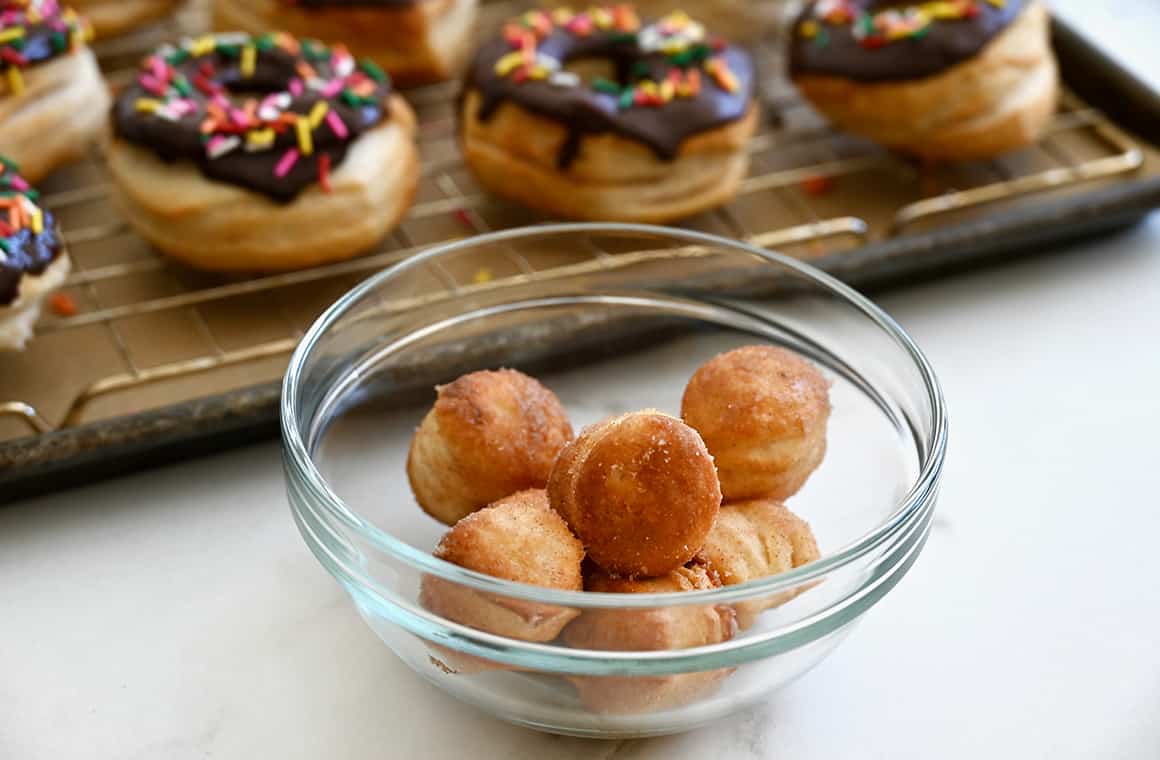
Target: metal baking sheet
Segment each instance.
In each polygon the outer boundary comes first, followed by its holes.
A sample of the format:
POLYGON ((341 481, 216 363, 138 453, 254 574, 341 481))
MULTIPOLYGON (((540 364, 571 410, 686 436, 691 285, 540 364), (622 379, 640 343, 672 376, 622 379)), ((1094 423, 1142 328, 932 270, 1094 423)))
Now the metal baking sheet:
MULTIPOLYGON (((74 316, 47 315, 27 352, 0 356, 0 481, 6 501, 274 435, 278 380, 298 337, 323 308, 358 281, 430 244, 546 219, 487 195, 476 186, 456 151, 453 102, 458 86, 452 83, 407 92, 419 115, 424 172, 418 199, 404 224, 375 251, 354 261, 295 273, 251 278, 226 278, 189 271, 160 256, 129 230, 108 204, 108 182, 100 152, 44 182, 45 202, 58 211, 76 266, 66 289, 79 308, 74 316)), ((733 204, 683 222, 684 226, 746 240, 806 259, 861 287, 885 287, 1133 222, 1160 204, 1160 159, 1156 95, 1147 95, 1073 31, 1057 23, 1055 37, 1069 91, 1048 135, 1037 145, 992 161, 941 167, 917 166, 859 139, 833 132, 795 96, 771 50, 760 50, 766 125, 751 145, 752 168, 733 204)), ((196 6, 169 25, 101 45, 99 52, 113 85, 125 81, 143 50, 182 29, 197 30, 205 18, 196 6)), ((431 291, 453 292, 509 276, 548 276, 516 260, 480 261, 471 271, 434 273, 431 291)), ((483 27, 512 13, 510 3, 485 4, 483 27)))

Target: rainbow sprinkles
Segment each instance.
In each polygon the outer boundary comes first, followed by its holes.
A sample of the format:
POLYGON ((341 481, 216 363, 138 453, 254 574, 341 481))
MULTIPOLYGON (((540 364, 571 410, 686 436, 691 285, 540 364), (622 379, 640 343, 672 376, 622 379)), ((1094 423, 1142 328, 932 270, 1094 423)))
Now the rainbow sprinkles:
POLYGON ((63 248, 53 215, 39 205, 39 194, 20 174, 17 164, 0 155, 0 305, 11 305, 20 296, 20 281, 27 272, 38 276, 59 255, 63 248))
POLYGON ((18 167, 10 160, 0 157, 0 250, 6 255, 12 252, 12 241, 27 230, 33 235, 41 235, 45 226, 45 214, 38 204, 39 194, 19 173, 18 167))
POLYGON ((163 159, 194 158, 207 176, 245 186, 285 202, 308 185, 317 182, 322 189, 330 190, 330 169, 340 163, 351 140, 387 118, 386 103, 392 84, 382 69, 369 60, 357 61, 343 46, 331 46, 281 33, 271 33, 255 37, 247 34, 208 35, 165 46, 144 61, 135 85, 119 99, 114 120, 120 137, 153 148, 163 159))
POLYGON ((678 98, 696 98, 702 89, 702 71, 720 88, 735 93, 741 85, 721 53, 725 47, 723 40, 707 38, 704 26, 681 11, 674 11, 652 24, 644 25, 630 5, 616 5, 577 12, 564 7, 550 12, 534 10, 523 14, 504 26, 503 37, 512 50, 494 63, 495 74, 517 82, 544 81, 559 87, 575 87, 582 84, 578 76, 564 69, 564 59, 545 50, 544 41, 553 33, 564 32, 575 38, 586 38, 597 32, 608 34, 613 43, 636 47, 643 56, 657 56, 666 63, 660 74, 647 61, 640 61, 633 67, 629 81, 622 85, 607 79, 596 79, 591 85, 596 91, 615 98, 618 108, 625 110, 635 107, 660 107, 678 98))
POLYGON ((828 26, 851 26, 852 35, 862 47, 872 50, 903 39, 921 39, 928 34, 933 23, 941 21, 954 21, 974 19, 981 13, 983 3, 999 9, 1005 7, 1007 0, 938 0, 876 11, 867 10, 851 0, 820 0, 814 4, 809 17, 798 25, 798 34, 823 47, 829 43, 828 26))
POLYGON ((91 27, 71 9, 63 8, 57 0, 0 0, 0 63, 3 67, 8 94, 20 96, 25 90, 23 70, 33 65, 82 49, 91 37, 91 27))

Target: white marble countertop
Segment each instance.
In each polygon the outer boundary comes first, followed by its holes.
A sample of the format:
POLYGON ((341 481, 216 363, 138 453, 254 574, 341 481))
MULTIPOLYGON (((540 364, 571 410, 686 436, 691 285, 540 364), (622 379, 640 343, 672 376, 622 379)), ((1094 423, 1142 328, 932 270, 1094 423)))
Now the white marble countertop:
POLYGON ((951 409, 951 451, 936 529, 917 565, 832 657, 760 709, 682 737, 606 744, 547 736, 504 725, 454 701, 410 673, 377 639, 300 542, 285 505, 275 443, 0 509, 0 759, 26 760, 167 758, 545 758, 925 758, 1160 758, 1160 562, 1156 549, 1160 528, 1155 482, 1160 422, 1160 214, 1138 229, 1054 256, 1026 260, 889 295, 881 300, 926 349, 942 379, 951 409))

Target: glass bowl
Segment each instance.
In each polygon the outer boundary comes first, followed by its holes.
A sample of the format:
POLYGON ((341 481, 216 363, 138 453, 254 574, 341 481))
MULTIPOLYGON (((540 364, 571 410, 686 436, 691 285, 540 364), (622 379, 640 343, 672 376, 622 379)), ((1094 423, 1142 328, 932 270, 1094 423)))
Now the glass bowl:
POLYGON ((285 379, 281 411, 286 483, 295 521, 314 556, 347 590, 365 621, 410 668, 452 695, 513 723, 558 733, 596 737, 636 737, 685 731, 751 705, 817 664, 908 571, 925 542, 937 496, 948 430, 939 384, 924 356, 898 325, 860 294, 800 261, 736 242, 690 231, 625 224, 565 224, 510 230, 435 247, 369 279, 340 299, 312 326, 294 355, 285 379), (735 586, 677 594, 614 594, 559 591, 500 580, 438 560, 430 553, 446 529, 415 504, 404 471, 410 436, 434 399, 433 386, 479 368, 516 367, 536 376, 560 396, 577 428, 615 414, 650 407, 677 414, 684 385, 697 366, 723 350, 755 342, 782 345, 815 361, 831 381, 832 412, 825 461, 787 505, 811 523, 823 557, 786 573, 735 586), (560 640, 534 642, 492 634, 433 614, 419 603, 424 576, 533 620, 544 614, 601 615, 614 626, 666 625, 749 602, 770 607, 755 624, 716 644, 673 650, 609 651, 570 648, 560 640))

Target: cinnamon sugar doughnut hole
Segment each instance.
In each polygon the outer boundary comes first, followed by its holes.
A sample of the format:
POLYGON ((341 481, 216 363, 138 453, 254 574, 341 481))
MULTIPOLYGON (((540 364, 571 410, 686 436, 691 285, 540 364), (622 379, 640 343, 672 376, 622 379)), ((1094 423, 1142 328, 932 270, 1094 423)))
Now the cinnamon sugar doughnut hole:
POLYGON ((682 402, 682 419, 699 432, 715 460, 725 501, 765 498, 783 500, 796 493, 820 464, 826 452, 826 431, 830 413, 829 384, 815 365, 786 349, 766 345, 741 347, 722 354, 698 368, 686 388, 682 402))
POLYGON ((628 577, 665 575, 689 561, 701 546, 719 511, 721 493, 711 455, 697 432, 678 419, 654 410, 646 410, 617 417, 586 428, 562 453, 552 470, 547 489, 552 505, 584 543, 590 558, 607 572, 628 577))
MULTIPOLYGON (((736 629, 733 609, 725 605, 709 605, 626 610, 600 609, 587 610, 564 630, 563 640, 573 648, 611 651, 651 651, 689 648, 714 644, 731 639, 736 629)), ((630 714, 675 708, 694 700, 715 688, 733 669, 716 670, 663 676, 637 676, 573 677, 569 679, 578 689, 581 700, 588 709, 601 713, 630 714)), ((706 565, 690 564, 658 578, 635 580, 611 576, 595 568, 585 575, 585 591, 611 593, 680 593, 721 587, 720 579, 706 565)))
MULTIPOLYGON (((584 557, 583 547, 560 517, 549 506, 544 490, 527 490, 509 496, 460 520, 444 535, 434 552, 434 556, 465 568, 505 580, 563 590, 579 591, 583 589, 581 565, 584 557)), ((488 594, 435 576, 427 575, 422 578, 419 601, 422 606, 443 617, 488 632, 525 641, 543 642, 555 639, 578 612, 571 609, 488 594)), ((504 667, 497 663, 439 647, 437 654, 457 672, 476 672, 504 667)))
MULTIPOLYGON (((820 554, 814 535, 808 523, 779 502, 770 500, 756 500, 724 505, 696 560, 715 572, 724 586, 736 585, 785 572, 818 559, 820 554)), ((733 607, 736 613, 738 626, 743 630, 751 627, 761 612, 784 604, 806 589, 800 587, 762 599, 736 603, 733 607)))
MULTIPOLYGON (((563 590, 583 590, 581 566, 584 556, 583 546, 572 534, 562 519, 549 507, 546 493, 541 489, 517 492, 463 518, 444 535, 434 552, 434 556, 460 566, 504 580, 563 590)), ((424 607, 446 618, 506 637, 540 642, 553 640, 577 614, 575 610, 494 596, 429 575, 423 578, 420 600, 424 607)))
POLYGON ((437 389, 437 400, 416 431, 410 447, 406 471, 416 499, 428 514, 449 525, 486 505, 518 491, 545 487, 556 455, 572 437, 572 429, 563 406, 553 392, 534 379, 513 369, 473 372, 437 389))

